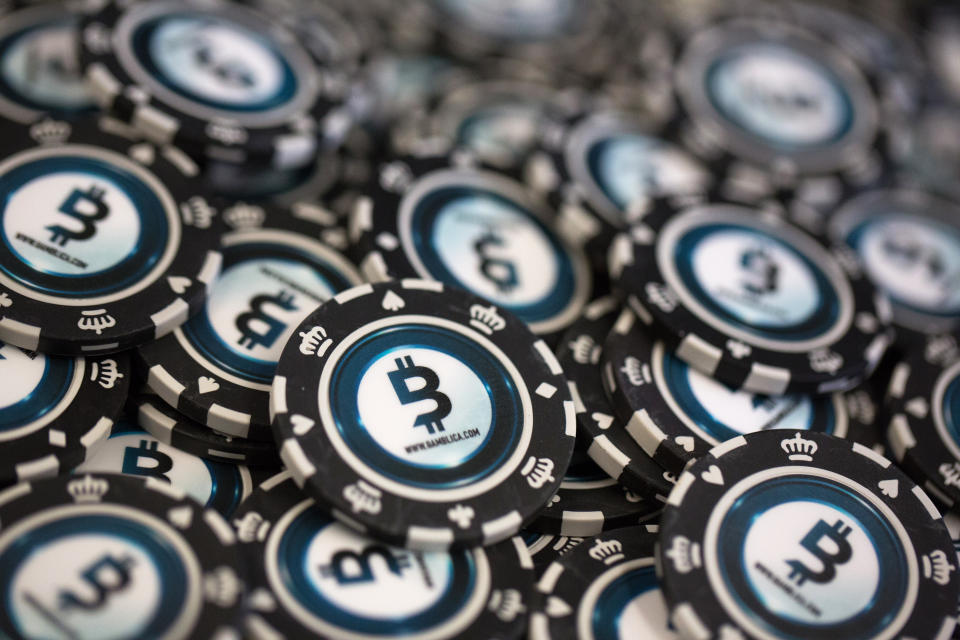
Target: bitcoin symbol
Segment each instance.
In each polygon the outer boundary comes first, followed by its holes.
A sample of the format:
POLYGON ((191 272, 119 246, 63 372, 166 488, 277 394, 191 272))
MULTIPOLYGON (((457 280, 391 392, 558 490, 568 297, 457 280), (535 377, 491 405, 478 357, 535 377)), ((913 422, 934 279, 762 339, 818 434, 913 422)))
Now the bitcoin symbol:
POLYGON ((821 584, 830 582, 836 576, 836 566, 848 562, 852 556, 852 547, 846 539, 852 529, 839 520, 832 526, 821 520, 801 540, 800 545, 820 562, 822 568, 816 572, 805 565, 799 560, 788 560, 787 563, 791 568, 790 578, 795 580, 797 586, 802 586, 806 580, 810 579, 821 584), (820 544, 823 539, 829 540, 829 544, 825 547, 820 544), (832 553, 827 549, 835 549, 832 553))
POLYGON ((322 575, 334 578, 338 584, 369 583, 375 579, 371 561, 373 557, 379 557, 390 572, 398 577, 402 577, 402 570, 410 566, 409 556, 405 553, 398 557, 387 547, 380 545, 371 545, 366 547, 360 552, 349 550, 340 550, 333 554, 329 565, 321 566, 320 571, 322 575))
POLYGON ((59 225, 51 225, 45 228, 51 232, 51 242, 64 247, 69 240, 87 240, 97 232, 94 223, 106 217, 109 212, 109 208, 103 199, 105 193, 103 189, 92 186, 87 192, 75 188, 57 210, 80 223, 81 229, 74 231, 59 225))
POLYGON ((286 328, 286 323, 272 317, 264 310, 264 306, 271 304, 276 306, 285 311, 296 311, 297 307, 293 303, 293 296, 282 291, 275 295, 264 294, 253 297, 249 302, 250 310, 239 315, 234 322, 241 336, 237 344, 250 350, 259 345, 268 348, 274 344, 286 328), (256 332, 258 325, 262 329, 261 333, 256 332))
POLYGON ((479 238, 473 245, 475 251, 480 258, 480 272, 488 280, 493 283, 498 290, 503 293, 508 293, 519 285, 515 266, 508 260, 489 255, 490 247, 503 247, 504 243, 502 239, 489 230, 479 238))
POLYGON ((173 462, 170 457, 158 451, 158 443, 154 441, 141 440, 139 447, 125 447, 121 470, 123 474, 144 476, 156 478, 171 483, 170 479, 165 475, 173 468, 173 462), (154 466, 141 465, 141 460, 154 460, 154 466))
POLYGON ((439 383, 439 377, 432 369, 414 364, 411 356, 395 359, 397 370, 388 372, 389 379, 400 402, 405 405, 431 399, 438 406, 432 411, 419 414, 414 422, 414 426, 425 426, 429 434, 433 434, 437 431, 445 431, 441 420, 451 413, 452 403, 446 394, 438 391, 439 383), (422 387, 415 389, 411 389, 407 382, 410 378, 422 380, 422 387))
POLYGON ((744 289, 755 295, 760 295, 772 292, 777 289, 778 282, 779 268, 764 248, 758 247, 746 251, 741 257, 741 262, 746 278, 743 282, 744 289))

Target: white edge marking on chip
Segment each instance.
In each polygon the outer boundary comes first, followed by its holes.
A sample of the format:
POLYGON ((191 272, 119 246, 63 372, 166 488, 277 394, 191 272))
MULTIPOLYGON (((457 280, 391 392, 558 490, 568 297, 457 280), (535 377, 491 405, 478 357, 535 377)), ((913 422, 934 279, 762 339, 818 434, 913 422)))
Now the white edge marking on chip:
POLYGON ((348 224, 349 237, 352 244, 356 244, 362 234, 372 228, 372 214, 373 206, 372 199, 368 196, 362 196, 357 198, 350 213, 348 224))
POLYGON ((164 414, 151 404, 142 404, 138 409, 138 418, 141 424, 152 426, 151 434, 159 440, 169 445, 172 440, 172 433, 173 429, 176 424, 175 420, 164 414))
POLYGON ((561 518, 562 535, 568 536, 585 537, 599 535, 603 530, 604 515, 602 511, 582 511, 574 512, 564 511, 561 518))
POLYGON ((671 619, 675 627, 681 630, 682 636, 691 640, 709 640, 712 636, 709 630, 702 621, 691 604, 685 602, 676 606, 671 615, 671 619))
POLYGON ((105 343, 93 345, 81 345, 81 352, 86 353, 97 353, 105 351, 113 352, 121 348, 119 342, 112 342, 110 343, 105 343))
POLYGON ((531 569, 534 567, 532 557, 522 538, 518 536, 514 536, 510 538, 510 542, 512 543, 517 554, 518 559, 522 568, 527 569, 531 569))
POLYGON ((366 526, 358 521, 348 514, 338 509, 332 509, 331 512, 335 519, 345 524, 349 527, 366 535, 368 530, 366 526))
POLYGON ((291 471, 296 482, 301 487, 306 479, 312 477, 316 472, 316 468, 307 457, 297 440, 293 438, 287 438, 283 443, 280 449, 280 456, 286 468, 291 471))
POLYGON ((864 351, 868 363, 873 367, 880 361, 890 343, 888 336, 884 335, 877 335, 870 343, 864 351))
POLYGON ((177 298, 168 305, 150 316, 155 328, 155 339, 159 339, 185 323, 189 317, 190 313, 189 305, 181 298, 177 298))
POLYGON ((0 338, 5 342, 16 345, 29 350, 37 350, 41 331, 39 327, 21 322, 8 318, 0 318, 0 338))
POLYGON ((270 625, 259 615, 251 613, 245 617, 244 630, 249 637, 261 640, 285 640, 285 636, 270 625))
POLYGON ((366 279, 374 283, 382 282, 391 280, 387 271, 386 265, 382 255, 379 251, 371 251, 363 258, 358 266, 361 272, 366 279))
POLYGON ((17 499, 32 492, 32 485, 29 483, 19 483, 1 492, 0 493, 0 506, 17 499))
POLYGON ((584 413, 586 409, 583 403, 577 386, 575 382, 569 379, 567 383, 569 393, 573 402, 576 414, 584 413))
POLYGON ((372 293, 373 288, 372 284, 366 283, 349 288, 343 291, 334 296, 333 299, 339 304, 343 304, 350 301, 372 293))
POLYGON ((551 398, 555 395, 557 391, 557 387, 549 383, 545 382, 541 382, 537 387, 534 392, 538 396, 547 399, 551 398))
POLYGON ((617 389, 617 385, 613 372, 613 367, 611 362, 606 362, 603 368, 602 374, 607 384, 607 388, 614 393, 617 389))
POLYGON ((251 420, 250 414, 231 409, 215 403, 210 406, 207 415, 207 424, 212 429, 245 438, 248 437, 251 420))
POLYGON ((609 295, 597 299, 586 306, 583 313, 584 317, 590 320, 595 320, 600 317, 612 312, 621 305, 615 296, 609 295))
POLYGON ((876 452, 871 448, 856 442, 852 442, 852 450, 856 453, 868 458, 880 466, 885 469, 891 465, 891 461, 886 458, 882 455, 876 452))
POLYGON ((564 567, 560 562, 554 561, 545 569, 543 574, 536 587, 543 593, 551 593, 555 588, 557 583, 564 572, 564 567))
POLYGON ((292 478, 292 474, 287 470, 283 471, 278 473, 264 481, 260 484, 260 488, 268 492, 280 484, 292 478))
POLYGON ((577 425, 575 408, 572 401, 563 401, 564 419, 564 431, 567 436, 572 437, 576 437, 577 425))
POLYGON ((232 545, 236 543, 236 537, 233 529, 230 525, 219 513, 212 509, 203 509, 203 519, 213 531, 223 545, 232 545))
POLYGON ((522 525, 522 516, 515 510, 499 517, 482 523, 481 527, 484 537, 484 546, 486 546, 504 540, 513 535, 519 530, 522 525))
POLYGON ((531 613, 529 625, 529 636, 530 640, 550 640, 551 637, 548 628, 548 618, 546 614, 540 611, 531 613))
POLYGON ((622 472, 628 465, 630 461, 628 457, 620 450, 612 445, 606 435, 601 435, 593 440, 589 446, 587 452, 589 457, 609 475, 613 478, 618 478, 622 472))
POLYGON ((141 104, 135 107, 131 121, 134 126, 143 132, 145 136, 159 144, 170 144, 180 126, 179 120, 148 104, 141 104))
POLYGON ((892 373, 887 392, 892 398, 902 398, 905 390, 905 386, 910 374, 910 367, 906 362, 902 362, 896 365, 892 373))
POLYGON ((941 519, 941 514, 939 510, 923 490, 921 487, 915 485, 912 490, 913 493, 918 500, 925 508, 932 519, 937 520, 941 519))
POLYGON ((555 355, 543 340, 538 340, 534 343, 534 347, 553 375, 559 375, 563 374, 563 370, 558 360, 555 355))
POLYGON ((180 383, 160 365, 154 365, 148 372, 147 385, 163 400, 172 407, 177 407, 180 396, 186 387, 180 383))
POLYGON ((667 436, 652 419, 646 410, 642 409, 633 413, 627 423, 625 429, 630 436, 634 439, 649 456, 653 456, 661 442, 667 440, 667 436))
POLYGON ((913 435, 906 417, 904 414, 895 414, 890 421, 887 434, 888 443, 895 459, 902 460, 907 450, 911 449, 916 445, 916 441, 913 435))
POLYGON ((926 481, 923 488, 926 492, 935 496, 942 504, 946 505, 948 509, 954 507, 955 501, 949 496, 940 490, 936 485, 929 481, 926 481))
POLYGON ((88 89, 98 104, 104 108, 109 108, 115 99, 122 91, 122 85, 118 79, 101 63, 93 63, 87 69, 85 74, 87 82, 88 89))
POLYGON ((200 171, 199 167, 193 159, 180 148, 165 144, 161 150, 161 156, 175 166, 184 175, 190 177, 195 177, 199 175, 200 171))
POLYGON ((696 480, 695 476, 687 471, 683 471, 670 493, 667 499, 666 503, 670 505, 677 506, 681 505, 686 493, 696 480))
POLYGON ((620 335, 626 335, 632 328, 636 320, 636 316, 630 309, 624 309, 618 316, 615 321, 613 328, 614 332, 620 335))
POLYGON ((414 526, 410 526, 407 530, 406 538, 407 542, 405 546, 412 548, 428 551, 446 551, 450 546, 454 539, 453 531, 448 528, 438 528, 414 526))
POLYGON ((218 278, 221 272, 223 259, 222 253, 218 251, 208 251, 203 264, 197 276, 197 280, 203 283, 209 289, 218 278))
POLYGON ((785 394, 790 381, 791 375, 789 370, 781 367, 753 363, 750 368, 750 372, 742 384, 743 388, 759 393, 779 396, 785 394))
POLYGON ((276 137, 274 145, 274 166, 278 168, 299 167, 309 164, 317 152, 317 144, 311 136, 300 133, 292 133, 276 137))
POLYGON ((286 388, 287 378, 284 376, 275 376, 271 385, 270 398, 270 418, 272 423, 276 415, 288 413, 286 388))
POLYGON ((958 621, 952 616, 945 616, 941 624, 941 627, 934 640, 948 640, 953 637, 953 632, 958 621))
POLYGON ((107 417, 101 417, 94 426, 80 438, 80 442, 85 449, 89 449, 99 442, 107 438, 115 422, 107 417))
POLYGON ((403 289, 431 291, 441 293, 444 289, 443 283, 439 281, 416 278, 407 278, 400 281, 403 289))
POLYGON ((653 322, 653 316, 639 300, 639 299, 632 295, 627 297, 627 303, 630 308, 636 317, 647 326, 651 325, 653 322))
POLYGON ((718 459, 730 452, 747 444, 746 438, 742 435, 740 435, 718 444, 711 449, 709 453, 718 459))
POLYGON ((722 350, 711 345, 695 334, 689 332, 681 341, 675 353, 680 358, 706 374, 713 375, 722 357, 722 350))
POLYGON ((246 463, 246 455, 233 453, 228 451, 223 451, 209 446, 206 451, 208 455, 215 456, 234 461, 238 464, 246 463))
POLYGON ((55 455, 52 453, 37 459, 15 465, 15 469, 18 480, 28 480, 38 478, 54 477, 60 472, 59 463, 55 455))

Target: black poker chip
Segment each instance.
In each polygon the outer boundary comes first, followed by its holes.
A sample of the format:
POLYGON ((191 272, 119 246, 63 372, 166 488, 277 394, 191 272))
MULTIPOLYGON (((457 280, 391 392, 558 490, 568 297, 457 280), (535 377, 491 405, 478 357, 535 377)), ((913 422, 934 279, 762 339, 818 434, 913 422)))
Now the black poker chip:
POLYGON ((904 348, 920 343, 925 335, 951 332, 960 327, 960 204, 908 186, 895 185, 861 193, 838 208, 830 218, 828 232, 833 242, 846 245, 856 252, 864 269, 876 287, 885 293, 890 300, 897 331, 897 343, 904 348))
POLYGON ((0 519, 5 524, 0 536, 0 581, 7 596, 0 605, 0 634, 6 637, 117 637, 240 638, 245 589, 236 536, 227 522, 215 511, 207 509, 167 483, 112 474, 89 473, 15 485, 0 495, 0 519))
POLYGON ((648 525, 614 529, 583 542, 560 557, 545 569, 537 585, 539 596, 536 609, 531 613, 530 640, 637 637, 667 640, 676 636, 669 628, 666 607, 660 593, 654 565, 654 552, 658 530, 656 526, 648 525))
POLYGON ((100 3, 84 18, 81 57, 87 81, 98 104, 141 130, 150 139, 161 144, 172 143, 200 157, 208 156, 232 162, 258 162, 279 168, 306 165, 320 146, 340 140, 351 122, 346 110, 339 103, 342 82, 327 81, 335 74, 313 56, 279 20, 268 14, 228 0, 181 1, 177 2, 100 3))
POLYGON ((229 517, 252 491, 253 483, 250 472, 246 467, 231 463, 215 462, 203 459, 161 441, 145 431, 135 423, 121 419, 113 427, 107 440, 99 444, 93 454, 72 472, 76 475, 91 473, 107 473, 127 475, 143 479, 150 478, 181 490, 202 505, 214 509, 225 517, 229 517))
POLYGON ((573 322, 591 296, 592 278, 588 262, 576 236, 556 232, 550 224, 556 215, 539 196, 523 184, 499 172, 481 167, 470 152, 436 152, 428 149, 423 156, 410 156, 383 163, 364 195, 357 200, 350 222, 350 235, 362 272, 369 281, 409 277, 436 280, 491 300, 526 322, 534 333, 551 339, 573 322))
POLYGON ((209 461, 216 463, 276 468, 280 466, 279 454, 274 443, 244 439, 220 433, 181 414, 153 394, 144 394, 134 400, 137 413, 137 421, 140 426, 161 442, 209 461))
POLYGON ((220 268, 218 213, 196 180, 197 166, 178 149, 142 142, 120 123, 103 118, 71 122, 44 120, 28 127, 0 124, 0 138, 4 139, 5 158, 0 168, 0 188, 5 241, 0 245, 0 339, 21 348, 65 355, 103 354, 131 348, 169 333, 200 308, 220 268))
POLYGON ((544 569, 560 557, 586 540, 584 537, 571 537, 537 533, 521 530, 520 534, 532 558, 537 576, 541 575, 544 569))
POLYGON ((571 537, 583 537, 596 535, 607 530, 654 521, 658 518, 665 496, 659 498, 642 496, 619 484, 591 461, 584 451, 578 446, 575 450, 570 464, 557 492, 540 514, 525 527, 525 531, 571 537))
POLYGON ((899 465, 928 491, 946 504, 952 506, 960 502, 960 440, 957 421, 958 391, 960 387, 960 349, 954 335, 929 336, 926 343, 912 350, 893 370, 888 389, 891 416, 887 436, 890 452, 899 465))
POLYGON ((533 563, 521 538, 515 537, 491 546, 449 551, 418 551, 395 547, 361 535, 333 519, 297 487, 287 472, 263 482, 233 519, 255 590, 246 624, 247 636, 255 640, 306 637, 371 639, 383 637, 384 628, 399 629, 413 637, 470 639, 490 638, 517 639, 525 636, 534 579, 533 563))
POLYGON ((723 634, 745 637, 899 637, 948 638, 954 628, 959 587, 953 543, 934 503, 897 466, 864 446, 821 433, 771 431, 739 436, 720 445, 685 470, 663 513, 658 548, 658 574, 673 624, 686 637, 714 637, 723 634))
POLYGON ((769 395, 733 389, 693 368, 678 358, 665 342, 649 334, 630 309, 624 309, 605 342, 602 350, 603 380, 628 434, 658 463, 677 475, 690 460, 702 456, 713 446, 741 434, 777 429, 819 431, 846 438, 873 448, 882 441, 879 403, 867 384, 849 392, 826 395, 793 394, 769 395))
POLYGON ((95 111, 96 105, 84 84, 78 57, 79 17, 67 3, 42 2, 38 0, 12 0, 4 4, 0 11, 0 54, 5 62, 0 71, 0 116, 24 124, 29 124, 47 115, 59 118, 82 117, 95 111))
POLYGON ((576 432, 573 406, 558 362, 544 342, 534 336, 518 318, 490 302, 433 281, 403 280, 352 288, 332 298, 303 321, 281 354, 271 393, 272 426, 285 465, 300 485, 341 521, 379 539, 411 548, 436 549, 494 543, 511 536, 532 520, 558 490, 572 454, 576 432))
POLYGON ((121 415, 130 382, 130 358, 124 353, 104 357, 76 358, 49 356, 0 343, 0 378, 3 382, 0 407, 0 486, 37 478, 64 474, 81 464, 100 443, 107 438, 114 423, 121 415))
POLYGON ((272 441, 268 411, 269 387, 279 355, 293 331, 305 316, 335 293, 361 283, 361 276, 347 259, 318 239, 326 228, 322 219, 313 218, 311 208, 283 209, 267 205, 236 203, 222 210, 222 219, 231 231, 222 237, 223 273, 212 288, 203 310, 168 336, 145 345, 137 351, 137 357, 147 375, 148 387, 181 413, 216 430, 232 436, 268 442, 272 441))
POLYGON ((772 201, 759 208, 709 196, 705 197, 651 199, 637 226, 616 238, 610 252, 610 276, 628 296, 628 303, 643 323, 668 335, 677 356, 692 366, 734 388, 773 395, 834 392, 854 388, 873 371, 891 340, 889 300, 877 293, 856 260, 835 247, 831 247, 786 221, 783 207, 772 201))
POLYGON ((635 494, 649 498, 662 500, 670 493, 675 479, 675 474, 668 472, 647 454, 626 431, 624 421, 620 420, 601 381, 601 356, 605 341, 621 309, 620 301, 611 295, 594 300, 586 306, 581 317, 570 326, 558 345, 557 356, 567 378, 577 417, 579 443, 582 439, 586 444, 587 455, 612 478, 635 494))

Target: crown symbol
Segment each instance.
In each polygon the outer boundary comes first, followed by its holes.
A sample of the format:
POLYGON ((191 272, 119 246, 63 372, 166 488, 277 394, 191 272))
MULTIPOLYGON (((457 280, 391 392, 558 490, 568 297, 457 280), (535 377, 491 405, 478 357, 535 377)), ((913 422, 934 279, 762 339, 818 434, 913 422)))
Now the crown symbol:
POLYGON ((213 219, 216 214, 216 210, 207 201, 203 196, 193 196, 179 206, 185 224, 202 229, 206 229, 210 227, 213 219))
POLYGON ((632 356, 627 356, 620 370, 626 377, 632 386, 640 386, 646 383, 648 378, 645 374, 643 363, 637 358, 632 356))
POLYGON ((66 122, 47 119, 31 126, 29 132, 32 139, 41 144, 47 145, 52 144, 61 144, 69 138, 72 132, 72 127, 66 122))
POLYGON ((951 572, 955 571, 956 567, 950 563, 948 556, 943 550, 938 549, 922 556, 922 566, 924 577, 931 578, 939 585, 944 586, 949 582, 951 572))
POLYGON ((581 334, 574 340, 568 343, 574 361, 580 364, 597 364, 602 349, 591 336, 585 334, 581 334))
POLYGON ((873 424, 875 420, 877 412, 876 404, 870 394, 863 390, 857 390, 846 394, 846 403, 849 416, 858 418, 863 422, 867 424, 873 424))
POLYGON ((405 191, 413 181, 413 174, 410 168, 407 164, 400 162, 392 162, 383 166, 379 175, 379 181, 381 186, 386 190, 391 192, 400 193, 405 191))
POLYGON ((698 543, 692 543, 689 539, 684 536, 675 536, 672 540, 669 550, 666 551, 664 555, 672 561, 675 569, 684 574, 689 573, 692 569, 701 565, 700 552, 700 547, 698 543))
POLYGON ((314 355, 322 358, 333 343, 332 339, 328 339, 326 330, 320 326, 315 326, 305 332, 297 332, 301 339, 299 350, 302 354, 307 356, 314 355))
POLYGON ((99 362, 92 362, 90 380, 96 381, 105 389, 112 389, 118 379, 122 379, 125 375, 118 371, 118 365, 116 360, 112 359, 105 359, 99 362))
POLYGON ((376 514, 380 513, 382 506, 381 500, 382 492, 375 487, 361 480, 353 484, 347 485, 343 490, 342 495, 352 505, 354 513, 365 512, 372 514, 376 514))
POLYGON ((218 141, 226 145, 240 145, 245 144, 248 138, 246 130, 241 127, 227 123, 221 122, 211 122, 206 126, 205 131, 210 138, 218 141))
POLYGON ((818 451, 818 444, 812 440, 802 438, 798 431, 794 437, 782 440, 780 445, 784 452, 788 454, 788 459, 792 461, 804 461, 809 462, 813 460, 813 455, 818 451))
POLYGON ((258 228, 262 226, 266 216, 265 210, 261 207, 240 202, 230 207, 224 211, 223 216, 224 221, 233 229, 243 229, 258 228))
POLYGON ((470 307, 470 325, 488 335, 492 335, 496 331, 504 329, 506 325, 505 319, 497 313, 497 308, 493 305, 486 307, 479 304, 475 304, 470 307))
POLYGON ((809 359, 812 370, 818 372, 827 372, 834 374, 842 366, 844 361, 841 355, 829 349, 819 349, 810 353, 809 359))
POLYGON ((555 466, 553 461, 548 458, 538 458, 531 456, 524 465, 521 470, 521 475, 525 476, 527 481, 532 488, 537 489, 542 488, 546 483, 554 481, 553 472, 555 466))
POLYGON ((231 607, 240 599, 243 589, 242 584, 235 571, 228 567, 222 566, 217 568, 212 572, 204 576, 203 589, 207 601, 215 603, 221 607, 231 607))
POLYGON ((956 340, 951 334, 930 337, 924 349, 924 357, 929 362, 943 366, 956 359, 958 351, 958 346, 956 340))
POLYGON ((99 336, 104 330, 113 328, 116 324, 116 319, 107 312, 106 309, 81 310, 81 316, 77 323, 77 327, 84 331, 93 331, 99 336))
POLYGON ((595 560, 600 561, 609 566, 625 558, 622 552, 622 544, 616 540, 604 540, 596 538, 592 547, 589 549, 588 554, 595 560))
POLYGON ((507 589, 505 590, 494 590, 491 595, 488 607, 501 620, 509 623, 516 619, 518 615, 526 611, 522 593, 516 589, 507 589))
POLYGON ((243 542, 263 541, 270 529, 271 523, 263 518, 259 513, 252 511, 245 514, 243 518, 239 520, 235 519, 233 522, 239 540, 243 542))
POLYGON ((66 489, 77 503, 92 503, 99 502, 109 490, 109 483, 106 479, 95 478, 90 475, 85 475, 83 478, 69 482, 66 489))

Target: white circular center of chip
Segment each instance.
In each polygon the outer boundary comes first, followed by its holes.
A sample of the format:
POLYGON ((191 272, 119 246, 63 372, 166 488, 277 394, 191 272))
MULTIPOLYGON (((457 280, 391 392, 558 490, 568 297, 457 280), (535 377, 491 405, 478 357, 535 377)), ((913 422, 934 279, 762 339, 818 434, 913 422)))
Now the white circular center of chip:
POLYGON ((752 591, 765 608, 775 615, 804 624, 823 626, 838 624, 868 609, 879 587, 880 561, 875 548, 863 527, 851 514, 821 502, 797 500, 776 505, 753 518, 742 547, 742 566, 752 591), (818 523, 812 528, 798 528, 796 523, 818 523))
POLYGON ((436 250, 445 267, 472 292, 499 305, 510 307, 529 305, 543 301, 556 288, 559 277, 556 251, 542 228, 521 210, 497 199, 478 194, 474 196, 456 199, 438 213, 431 244, 436 250))
POLYGON ((77 62, 77 27, 70 19, 49 23, 22 33, 0 60, 0 72, 8 84, 23 96, 36 103, 66 109, 77 109, 93 105, 77 62))
POLYGON ((859 247, 860 253, 871 279, 886 291, 892 298, 923 310, 939 313, 957 313, 960 309, 960 236, 954 228, 922 218, 904 215, 889 215, 867 224, 859 247))
POLYGON ((388 546, 358 535, 340 524, 335 523, 322 528, 309 543, 304 559, 304 572, 314 589, 339 610, 364 619, 391 621, 407 619, 428 610, 448 591, 452 576, 452 566, 449 554, 438 552, 417 552, 388 546))
POLYGON ((453 468, 470 459, 483 445, 493 426, 493 404, 486 384, 469 365, 445 352, 423 347, 400 347, 373 362, 362 375, 357 393, 357 405, 361 423, 375 442, 391 455, 409 464, 442 468, 453 468))
POLYGON ((573 0, 486 0, 480 3, 473 0, 445 0, 445 6, 476 29, 500 36, 515 37, 524 35, 528 38, 534 38, 548 36, 559 31, 569 19, 573 9, 573 0))
POLYGON ((163 586, 152 557, 129 539, 104 533, 87 533, 80 535, 64 535, 35 548, 18 567, 5 597, 11 599, 21 634, 31 638, 64 638, 63 629, 69 629, 71 638, 82 640, 118 640, 142 636, 145 625, 154 621, 161 599, 163 586))
POLYGON ((228 268, 214 286, 206 302, 206 315, 224 347, 242 357, 276 364, 288 339, 303 318, 323 302, 331 298, 336 292, 329 282, 320 277, 317 271, 309 265, 291 260, 262 258, 240 262, 228 268))
POLYGON ((61 276, 88 276, 113 267, 134 253, 141 236, 141 222, 136 204, 122 188, 101 176, 84 172, 60 171, 40 175, 27 181, 9 194, 2 215, 5 236, 12 251, 35 271, 61 276))
POLYGON ((783 245, 757 232, 740 229, 729 229, 707 235, 697 243, 692 259, 693 276, 706 294, 720 307, 747 325, 763 327, 787 327, 802 323, 817 311, 821 298, 815 276, 807 264, 795 253, 783 245))
POLYGON ((620 613, 617 628, 617 637, 621 640, 635 640, 639 638, 646 638, 658 640, 668 640, 679 639, 680 635, 670 630, 668 616, 668 609, 660 589, 650 589, 638 595, 630 600, 620 613))
POLYGON ((714 102, 726 115, 747 131, 772 143, 792 147, 810 146, 832 141, 841 135, 848 125, 849 111, 847 97, 830 72, 815 60, 794 49, 772 44, 757 44, 740 47, 714 66, 709 79, 714 102))
POLYGON ((17 347, 0 343, 0 379, 4 380, 0 388, 0 410, 16 405, 29 397, 42 381, 46 368, 46 358, 42 353, 37 353, 32 357, 17 347))
POLYGON ((158 26, 149 43, 150 55, 162 74, 184 91, 216 103, 240 106, 268 101, 279 93, 286 82, 283 62, 265 40, 242 26, 207 16, 169 17, 158 26))

